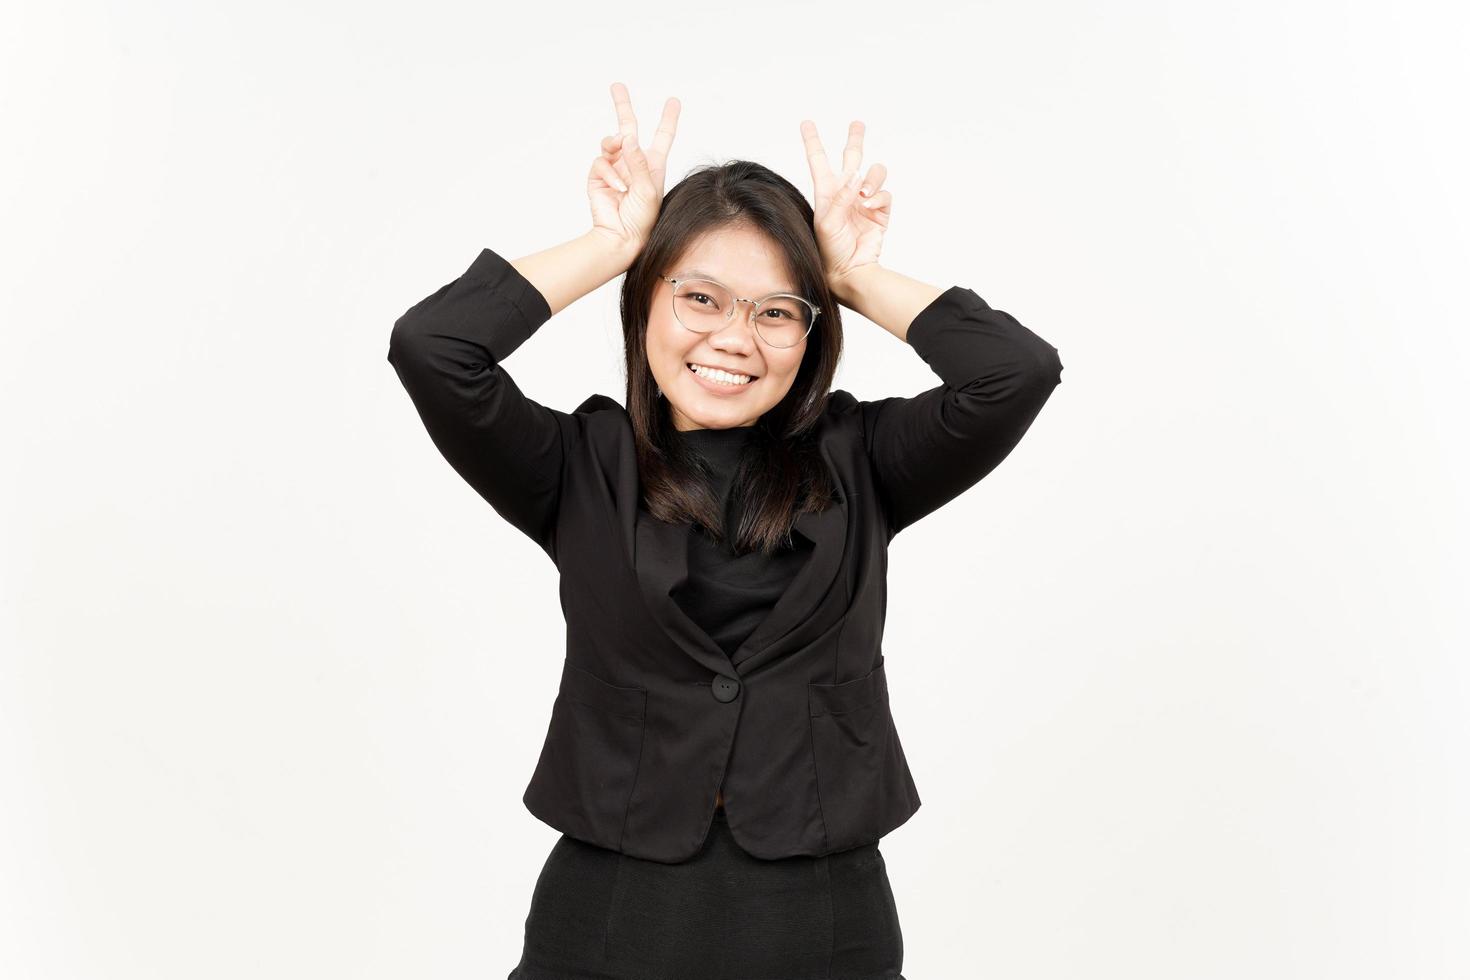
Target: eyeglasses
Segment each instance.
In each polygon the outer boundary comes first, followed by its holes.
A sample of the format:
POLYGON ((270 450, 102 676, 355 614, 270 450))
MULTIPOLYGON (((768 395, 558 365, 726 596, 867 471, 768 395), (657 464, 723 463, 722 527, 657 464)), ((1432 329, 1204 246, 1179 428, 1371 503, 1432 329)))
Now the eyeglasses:
POLYGON ((757 301, 733 296, 730 289, 717 281, 706 278, 677 278, 660 277, 674 286, 671 294, 675 319, 688 330, 704 334, 728 325, 740 301, 752 304, 751 320, 760 339, 774 348, 789 348, 800 344, 810 331, 821 309, 802 297, 788 293, 773 293, 757 301))

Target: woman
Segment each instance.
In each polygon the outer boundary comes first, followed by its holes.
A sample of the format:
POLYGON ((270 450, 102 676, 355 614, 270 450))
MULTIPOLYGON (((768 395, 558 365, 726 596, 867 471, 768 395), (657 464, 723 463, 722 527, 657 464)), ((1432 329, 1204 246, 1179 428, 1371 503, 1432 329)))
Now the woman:
POLYGON ((672 98, 645 153, 624 85, 612 85, 621 134, 606 138, 588 176, 593 228, 575 240, 509 263, 487 248, 465 274, 413 306, 394 326, 389 356, 439 450, 469 484, 559 565, 569 650, 543 754, 524 800, 533 813, 563 831, 541 871, 527 917, 518 980, 648 980, 652 978, 901 978, 902 934, 878 839, 920 805, 889 714, 881 638, 887 543, 896 533, 973 485, 1011 452, 1061 378, 1057 349, 965 288, 938 289, 877 264, 891 203, 880 164, 860 176, 863 124, 852 123, 840 173, 832 171, 811 122, 802 122, 816 209, 784 178, 745 160, 697 170, 663 196, 664 169, 680 107, 672 98), (556 312, 625 271, 622 300, 627 370, 626 408, 600 395, 567 414, 522 395, 500 363, 556 312), (839 305, 854 309, 913 347, 944 383, 917 395, 862 402, 829 388, 843 347, 839 305))

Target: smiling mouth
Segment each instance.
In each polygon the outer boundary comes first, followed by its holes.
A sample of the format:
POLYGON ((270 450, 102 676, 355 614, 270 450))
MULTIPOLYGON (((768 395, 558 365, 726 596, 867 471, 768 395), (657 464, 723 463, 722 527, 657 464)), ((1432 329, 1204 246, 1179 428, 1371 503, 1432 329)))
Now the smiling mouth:
POLYGON ((691 372, 711 381, 737 386, 752 384, 759 379, 758 375, 731 372, 726 372, 693 362, 686 362, 686 368, 691 372), (728 380, 732 377, 738 379, 749 379, 747 380, 728 380))

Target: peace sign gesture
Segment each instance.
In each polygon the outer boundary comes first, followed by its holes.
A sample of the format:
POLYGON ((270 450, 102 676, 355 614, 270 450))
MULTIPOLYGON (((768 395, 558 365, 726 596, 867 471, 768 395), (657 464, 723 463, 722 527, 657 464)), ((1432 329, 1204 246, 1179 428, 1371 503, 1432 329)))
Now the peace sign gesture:
POLYGON ((638 146, 638 127, 627 88, 622 82, 613 82, 611 91, 618 119, 619 133, 604 138, 601 143, 601 154, 593 160, 587 186, 594 231, 608 237, 615 247, 635 257, 648 239, 662 203, 667 159, 675 134, 680 108, 678 98, 670 97, 665 103, 662 116, 647 152, 638 146))
POLYGON ((879 189, 886 176, 886 167, 875 163, 859 183, 865 125, 856 119, 850 124, 840 175, 832 170, 812 120, 802 120, 801 130, 814 186, 814 226, 828 284, 833 290, 853 269, 878 262, 883 236, 891 215, 891 193, 879 189))

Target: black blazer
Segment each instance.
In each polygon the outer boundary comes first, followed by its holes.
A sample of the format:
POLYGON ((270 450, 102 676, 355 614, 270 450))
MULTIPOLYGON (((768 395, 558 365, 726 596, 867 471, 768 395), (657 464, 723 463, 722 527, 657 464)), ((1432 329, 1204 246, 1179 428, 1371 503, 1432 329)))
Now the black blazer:
POLYGON ((552 315, 544 296, 502 257, 484 248, 465 273, 408 309, 392 326, 388 357, 443 457, 503 518, 537 543, 558 568, 566 634, 563 668, 541 754, 522 799, 531 814, 570 836, 643 859, 679 863, 701 850, 722 784, 729 827, 740 846, 757 857, 818 856, 877 840, 909 818, 921 804, 890 713, 883 638, 888 544, 898 532, 977 482, 1010 453, 1060 381, 1057 349, 968 289, 952 286, 914 319, 907 340, 943 382, 915 396, 862 401, 842 389, 831 392, 820 425, 820 447, 838 486, 837 504, 794 523, 815 549, 770 614, 730 657, 669 596, 686 577, 688 527, 662 524, 642 509, 633 432, 626 409, 607 395, 593 394, 568 414, 527 398, 500 364, 552 315))

